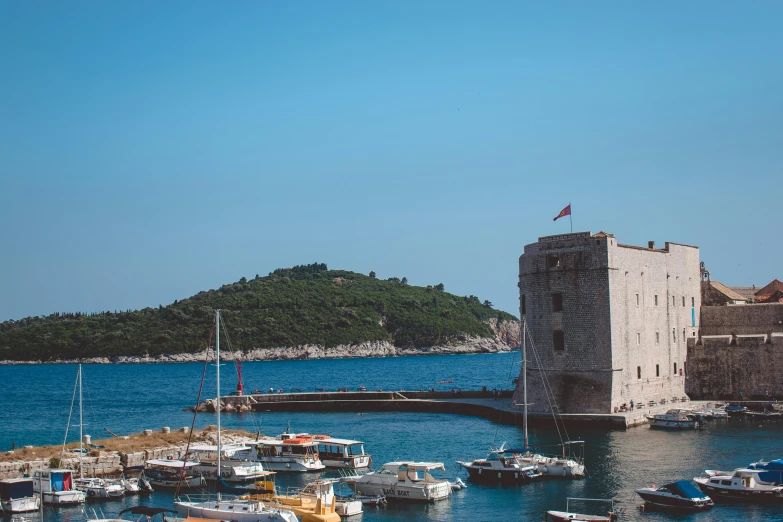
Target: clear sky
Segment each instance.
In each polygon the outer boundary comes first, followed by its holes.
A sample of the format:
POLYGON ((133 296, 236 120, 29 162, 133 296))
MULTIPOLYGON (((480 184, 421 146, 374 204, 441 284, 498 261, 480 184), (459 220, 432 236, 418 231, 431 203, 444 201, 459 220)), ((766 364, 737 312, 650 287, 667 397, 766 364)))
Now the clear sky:
POLYGON ((407 278, 416 285, 444 283, 447 291, 486 299, 517 315, 517 262, 525 244, 545 235, 569 232, 569 221, 551 219, 571 201, 575 231, 609 231, 625 244, 670 241, 698 245, 713 278, 730 285, 762 285, 783 275, 780 197, 783 192, 783 2, 466 2, 434 1, 214 2, 187 1, 1 2, 0 11, 0 320, 68 311, 98 311, 164 305, 207 289, 282 267, 319 261, 335 268, 407 278))

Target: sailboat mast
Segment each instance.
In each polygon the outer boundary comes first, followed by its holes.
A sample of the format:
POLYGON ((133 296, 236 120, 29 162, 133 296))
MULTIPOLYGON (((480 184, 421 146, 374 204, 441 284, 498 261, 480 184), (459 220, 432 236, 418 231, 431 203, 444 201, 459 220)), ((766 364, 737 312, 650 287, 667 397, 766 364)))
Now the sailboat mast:
POLYGON ((79 455, 80 478, 83 478, 83 468, 82 464, 83 452, 83 404, 82 381, 82 366, 80 362, 78 370, 79 380, 79 439, 80 443, 79 448, 80 448, 79 455))
POLYGON ((528 410, 527 387, 527 363, 526 340, 526 319, 523 315, 522 347, 522 370, 523 392, 523 425, 524 449, 528 449, 528 410))
POLYGON ((216 393, 217 433, 217 437, 216 441, 217 445, 217 479, 219 480, 221 473, 221 417, 220 394, 220 373, 219 369, 220 365, 220 310, 217 308, 216 313, 216 393))

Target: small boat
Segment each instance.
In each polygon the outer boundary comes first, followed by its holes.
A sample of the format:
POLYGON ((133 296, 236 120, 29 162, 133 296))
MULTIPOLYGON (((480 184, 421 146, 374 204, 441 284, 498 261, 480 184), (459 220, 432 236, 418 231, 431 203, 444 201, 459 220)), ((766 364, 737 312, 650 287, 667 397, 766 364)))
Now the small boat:
POLYGON ((384 495, 388 501, 422 502, 434 502, 446 499, 453 493, 448 479, 435 479, 429 472, 433 470, 445 471, 444 463, 428 462, 401 461, 386 463, 379 470, 362 475, 345 477, 340 479, 353 489, 357 496, 367 495, 372 496, 384 495))
POLYGON ((275 438, 263 437, 255 441, 251 441, 244 443, 249 449, 235 452, 231 457, 232 460, 239 460, 260 462, 265 470, 281 472, 313 472, 325 469, 325 465, 321 462, 318 452, 319 441, 307 434, 296 435, 289 433, 284 433, 275 438))
POLYGON ((684 409, 670 409, 664 414, 646 415, 651 428, 676 429, 696 429, 704 426, 706 422, 703 416, 684 409))
POLYGON ((693 478, 700 489, 718 503, 744 502, 751 503, 783 503, 783 487, 765 481, 760 478, 761 471, 749 469, 738 469, 730 474, 716 474, 706 477, 699 477, 693 478))
POLYGON ((304 522, 337 522, 342 517, 357 515, 362 513, 362 503, 352 498, 337 498, 334 489, 334 484, 339 479, 323 479, 308 484, 303 488, 289 488, 285 495, 268 494, 259 498, 268 502, 277 503, 283 507, 291 510, 304 522))
POLYGON ((84 503, 86 496, 84 492, 75 489, 72 469, 44 469, 42 470, 35 470, 33 477, 33 487, 35 492, 40 494, 45 504, 71 505, 84 503))
POLYGON ((568 478, 583 478, 585 475, 585 467, 582 463, 582 457, 571 456, 571 450, 575 447, 581 447, 583 452, 584 441, 567 441, 560 445, 562 449, 561 455, 553 456, 548 456, 533 452, 529 450, 525 452, 517 454, 515 458, 520 465, 527 466, 534 465, 542 475, 547 477, 568 478), (565 454, 568 447, 569 455, 565 454))
POLYGON ((324 435, 314 435, 313 437, 317 442, 317 449, 320 460, 326 467, 333 468, 342 468, 357 469, 369 467, 372 461, 371 455, 365 453, 363 441, 335 438, 324 435))
POLYGON ((488 483, 527 483, 538 479, 542 474, 535 464, 524 465, 519 462, 517 457, 526 453, 523 449, 506 449, 503 444, 500 449, 491 451, 485 459, 477 459, 470 462, 457 461, 458 464, 467 470, 471 480, 488 483))
POLYGON ((617 514, 614 511, 613 500, 599 499, 573 498, 567 498, 566 511, 559 511, 551 510, 547 511, 545 518, 545 522, 614 522, 618 520, 617 514), (596 502, 609 503, 610 509, 606 515, 597 515, 576 513, 571 511, 569 505, 570 501, 596 502))
POLYGON ((33 480, 30 478, 15 478, 13 479, 0 480, 0 506, 4 512, 15 513, 34 511, 40 509, 40 498, 34 494, 33 480))
POLYGON ((96 500, 110 498, 117 498, 125 495, 125 487, 119 483, 99 478, 78 478, 74 480, 75 488, 85 493, 88 499, 96 500))
MULTIPOLYGON (((242 483, 255 482, 263 477, 265 471, 261 463, 252 461, 231 460, 236 453, 246 452, 252 448, 243 444, 226 444, 221 446, 220 450, 221 458, 220 475, 227 483, 242 483)), ((216 480, 218 467, 216 462, 218 451, 218 445, 201 444, 189 447, 187 460, 198 463, 193 469, 195 474, 200 474, 205 480, 212 481, 216 480)))
POLYGON ((641 488, 634 491, 649 504, 659 507, 666 508, 672 508, 685 511, 700 511, 712 508, 714 504, 711 498, 703 493, 689 481, 683 480, 657 487, 655 485, 648 488, 641 488))
POLYGON ((735 405, 729 404, 725 407, 725 411, 728 413, 738 413, 745 412, 749 409, 747 407, 740 405, 735 405))
POLYGON ((153 488, 144 475, 137 477, 129 477, 123 476, 121 480, 127 494, 145 494, 153 492, 153 488))
POLYGON ((204 482, 203 478, 199 475, 193 472, 193 468, 199 464, 198 462, 187 461, 172 459, 150 459, 145 462, 145 475, 152 486, 168 488, 185 488, 187 489, 200 487, 204 482))

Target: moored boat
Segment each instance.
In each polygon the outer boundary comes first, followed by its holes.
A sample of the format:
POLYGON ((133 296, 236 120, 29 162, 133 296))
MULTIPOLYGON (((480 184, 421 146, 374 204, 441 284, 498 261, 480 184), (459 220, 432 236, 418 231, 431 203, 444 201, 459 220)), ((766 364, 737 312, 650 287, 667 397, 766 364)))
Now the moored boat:
POLYGON ((193 468, 197 466, 197 462, 178 460, 174 459, 170 460, 164 459, 150 459, 145 462, 145 475, 152 486, 168 488, 185 488, 187 489, 200 487, 204 482, 202 477, 194 472, 193 468))
POLYGON ((0 480, 0 506, 4 512, 11 513, 18 513, 38 510, 40 506, 40 498, 34 494, 33 480, 30 478, 15 478, 11 479, 0 480))
POLYGON ((72 470, 66 469, 44 469, 42 470, 35 470, 33 477, 33 486, 34 492, 39 493, 43 502, 46 504, 68 505, 84 503, 86 496, 84 492, 75 489, 72 470))
POLYGON ((654 486, 647 488, 641 488, 634 491, 648 503, 658 507, 669 508, 686 511, 700 511, 709 509, 713 507, 713 502, 710 497, 706 495, 688 481, 682 480, 658 487, 654 486))
POLYGON ((88 499, 92 500, 122 497, 125 493, 125 487, 119 483, 99 478, 78 478, 74 480, 75 488, 85 493, 88 499))
POLYGON ((703 417, 688 410, 680 409, 670 409, 664 414, 646 415, 651 428, 674 429, 680 430, 685 429, 696 429, 701 427, 706 423, 703 417))
POLYGON ((310 472, 323 470, 326 466, 321 462, 318 452, 319 441, 312 436, 307 434, 296 435, 289 433, 284 433, 275 438, 263 437, 245 444, 249 449, 236 452, 231 458, 235 460, 259 461, 265 470, 280 472, 310 472))
POLYGON ((317 443, 317 450, 320 460, 324 466, 331 468, 338 468, 359 469, 369 467, 372 461, 371 455, 367 454, 364 449, 364 444, 362 441, 346 439, 336 438, 324 435, 315 435, 313 436, 317 443))
POLYGON ((614 511, 613 500, 577 498, 567 498, 565 511, 550 510, 546 512, 545 518, 545 522, 614 522, 619 519, 614 511), (584 514, 570 511, 570 501, 609 503, 610 508, 606 515, 584 514))
POLYGON ((434 502, 448 498, 452 492, 451 485, 448 480, 434 478, 429 471, 438 470, 445 471, 444 464, 435 462, 423 462, 401 461, 386 463, 379 470, 362 475, 346 477, 340 479, 347 484, 356 492, 357 496, 375 496, 384 495, 388 501, 423 502, 434 502))
POLYGON ((248 451, 250 447, 243 444, 230 444, 222 445, 219 452, 217 445, 202 444, 189 447, 187 460, 198 463, 193 469, 195 474, 199 474, 206 480, 216 480, 218 471, 216 459, 220 452, 221 458, 220 475, 227 483, 244 483, 253 482, 262 478, 265 471, 261 462, 232 460, 235 454, 248 451))
POLYGON ((519 449, 507 449, 502 445, 500 449, 491 451, 485 459, 477 459, 470 462, 462 461, 457 461, 458 464, 467 470, 471 480, 488 483, 526 483, 538 479, 542 474, 535 465, 521 465, 517 459, 518 455, 523 455, 526 451, 519 449))
POLYGON ((697 477, 693 479, 702 491, 718 503, 742 502, 755 503, 783 503, 783 487, 761 480, 759 470, 745 469, 738 469, 730 474, 717 474, 706 477, 697 477))

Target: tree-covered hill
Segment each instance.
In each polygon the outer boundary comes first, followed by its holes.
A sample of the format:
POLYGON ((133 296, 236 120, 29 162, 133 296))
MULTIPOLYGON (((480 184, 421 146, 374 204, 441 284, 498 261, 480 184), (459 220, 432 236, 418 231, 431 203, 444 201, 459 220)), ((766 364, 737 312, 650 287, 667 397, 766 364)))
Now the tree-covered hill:
POLYGON ((425 287, 408 286, 406 278, 377 279, 372 271, 369 276, 348 271, 328 270, 326 265, 317 263, 273 271, 269 276, 239 281, 214 290, 205 291, 169 305, 135 311, 82 314, 55 314, 45 317, 34 317, 0 323, 0 360, 37 360, 72 359, 83 357, 147 356, 199 352, 206 346, 214 319, 214 310, 219 307, 234 350, 240 350, 317 344, 327 347, 370 341, 388 341, 398 346, 431 346, 448 344, 463 336, 490 337, 494 334, 488 324, 487 319, 516 320, 512 315, 493 309, 491 304, 474 296, 459 297, 445 292, 442 284, 425 287))

